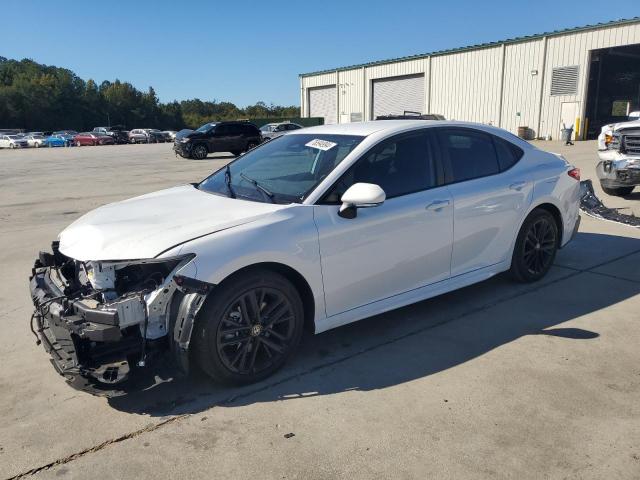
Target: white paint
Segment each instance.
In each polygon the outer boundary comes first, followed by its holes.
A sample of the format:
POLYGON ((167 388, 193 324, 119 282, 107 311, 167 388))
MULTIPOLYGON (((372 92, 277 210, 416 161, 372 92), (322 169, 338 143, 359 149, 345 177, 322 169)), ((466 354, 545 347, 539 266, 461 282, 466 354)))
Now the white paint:
MULTIPOLYGON (((81 260, 131 259, 158 256, 167 258, 190 254, 195 257, 178 270, 194 278, 217 285, 242 268, 266 262, 283 264, 298 272, 310 286, 315 305, 315 326, 319 332, 477 282, 509 268, 515 238, 526 215, 540 203, 551 203, 561 211, 563 223, 563 244, 569 240, 578 215, 579 184, 565 173, 569 167, 563 159, 542 151, 494 127, 453 122, 397 121, 377 121, 350 124, 321 126, 289 133, 295 135, 312 133, 366 135, 365 139, 335 168, 301 204, 279 205, 233 199, 201 192, 190 186, 180 186, 103 207, 90 212, 62 232, 60 250, 66 255, 81 260), (486 178, 437 187, 389 199, 376 207, 360 209, 356 218, 346 220, 338 215, 340 205, 325 205, 316 203, 363 154, 388 137, 412 130, 457 125, 482 130, 516 143, 524 152, 522 159, 508 171, 486 178), (514 190, 512 183, 525 184, 514 190)), ((377 203, 385 197, 370 185, 365 196, 362 192, 350 199, 377 203)), ((152 336, 162 335, 164 312, 154 315, 152 336)))

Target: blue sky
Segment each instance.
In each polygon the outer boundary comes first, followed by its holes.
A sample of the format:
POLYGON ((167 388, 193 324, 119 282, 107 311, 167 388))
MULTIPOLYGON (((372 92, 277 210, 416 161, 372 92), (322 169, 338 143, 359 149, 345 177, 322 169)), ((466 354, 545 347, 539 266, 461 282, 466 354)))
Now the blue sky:
POLYGON ((269 103, 299 105, 299 73, 468 45, 640 15, 640 0, 562 2, 557 0, 516 1, 512 0, 390 1, 371 0, 360 2, 344 0, 292 1, 280 0, 192 1, 188 2, 150 1, 129 2, 114 0, 108 2, 3 0, 0 33, 0 56, 19 59, 26 58, 71 69, 84 79, 129 81, 142 90, 152 85, 162 101, 191 98, 227 100, 242 106, 261 100, 269 103))

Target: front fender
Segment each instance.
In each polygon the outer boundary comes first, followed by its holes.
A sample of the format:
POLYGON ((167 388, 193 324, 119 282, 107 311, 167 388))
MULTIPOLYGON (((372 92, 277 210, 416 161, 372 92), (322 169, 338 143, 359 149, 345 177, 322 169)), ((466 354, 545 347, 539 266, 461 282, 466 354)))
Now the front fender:
POLYGON ((315 322, 325 316, 324 295, 321 272, 318 235, 313 219, 313 206, 296 204, 278 211, 267 217, 192 240, 169 252, 164 252, 163 257, 178 253, 192 253, 196 255, 189 267, 189 273, 184 275, 212 284, 218 285, 231 275, 247 267, 263 263, 273 263, 283 265, 295 271, 305 279, 311 290, 314 300, 315 322))

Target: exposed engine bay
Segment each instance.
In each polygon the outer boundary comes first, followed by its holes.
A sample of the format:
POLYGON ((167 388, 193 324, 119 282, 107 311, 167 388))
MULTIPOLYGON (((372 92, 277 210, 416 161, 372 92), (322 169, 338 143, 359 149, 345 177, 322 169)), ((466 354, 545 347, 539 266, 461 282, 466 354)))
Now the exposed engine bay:
POLYGON ((35 308, 31 321, 31 329, 52 357, 53 365, 74 387, 94 392, 125 381, 134 368, 144 367, 163 352, 172 351, 183 369, 188 368, 187 351, 194 319, 212 285, 181 276, 176 273, 192 259, 192 255, 170 258, 118 261, 81 262, 67 257, 58 250, 58 242, 53 242, 52 253, 41 252, 30 277, 30 289, 35 308))

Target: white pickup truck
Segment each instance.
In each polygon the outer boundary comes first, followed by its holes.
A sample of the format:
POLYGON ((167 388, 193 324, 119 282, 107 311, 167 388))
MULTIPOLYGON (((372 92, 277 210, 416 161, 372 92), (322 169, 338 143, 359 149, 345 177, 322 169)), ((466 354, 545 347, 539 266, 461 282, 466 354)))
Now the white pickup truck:
POLYGON ((599 162, 596 168, 597 175, 604 191, 609 195, 622 196, 629 195, 636 186, 640 186, 640 112, 632 112, 629 116, 629 121, 603 126, 598 139, 598 150, 599 162))

